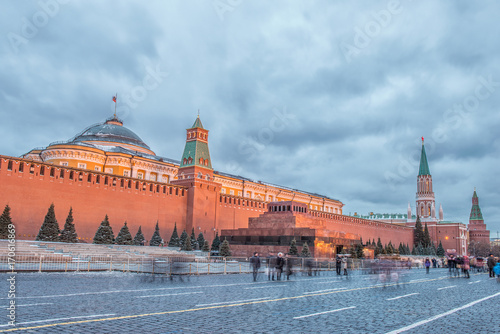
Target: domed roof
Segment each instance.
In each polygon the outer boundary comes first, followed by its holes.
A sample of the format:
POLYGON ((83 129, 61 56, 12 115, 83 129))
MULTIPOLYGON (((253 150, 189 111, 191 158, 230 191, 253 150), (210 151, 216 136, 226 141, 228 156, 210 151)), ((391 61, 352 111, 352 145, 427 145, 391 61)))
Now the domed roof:
POLYGON ((114 117, 107 120, 106 122, 91 126, 73 138, 70 142, 108 142, 118 144, 117 147, 121 143, 140 147, 145 149, 150 150, 149 146, 145 144, 139 136, 129 129, 123 126, 123 122, 115 117, 114 117))

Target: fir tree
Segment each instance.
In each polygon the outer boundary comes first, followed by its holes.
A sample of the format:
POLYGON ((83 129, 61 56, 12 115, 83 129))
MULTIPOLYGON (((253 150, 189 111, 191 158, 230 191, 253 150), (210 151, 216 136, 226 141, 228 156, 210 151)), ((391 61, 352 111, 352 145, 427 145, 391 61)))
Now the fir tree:
POLYGON ((303 245, 303 247, 301 253, 301 257, 310 257, 311 255, 307 242, 306 241, 303 245))
POLYGON ((441 240, 436 251, 436 255, 442 257, 445 255, 445 251, 442 245, 441 240))
POLYGON ((134 238, 133 243, 134 245, 139 246, 144 246, 145 238, 142 232, 141 227, 140 225, 139 228, 134 238))
POLYGON ((365 245, 363 243, 362 237, 360 237, 359 245, 360 244, 361 246, 365 245))
POLYGON ((427 225, 427 223, 425 223, 424 231, 423 236, 423 241, 422 243, 424 247, 429 247, 431 244, 431 240, 429 231, 427 225))
POLYGON ((347 253, 351 254, 352 259, 353 258, 357 258, 356 247, 353 243, 349 248, 349 252, 347 253))
POLYGON ((424 235, 423 228, 419 216, 417 216, 417 219, 415 224, 414 233, 414 245, 418 245, 419 243, 423 243, 424 235))
POLYGON ((193 249, 191 239, 190 237, 186 237, 186 239, 183 245, 182 250, 187 251, 192 251, 193 249))
POLYGON ((420 242, 417 247, 417 255, 424 255, 424 248, 422 244, 420 242))
POLYGON ((295 238, 291 240, 289 251, 288 253, 291 255, 298 255, 298 250, 296 246, 296 242, 295 238))
POLYGON ((168 245, 170 247, 180 247, 180 242, 176 226, 176 222, 175 221, 174 228, 174 229, 169 242, 168 245))
POLYGON ((394 253, 394 249, 390 240, 388 245, 387 243, 387 246, 385 248, 386 254, 392 254, 394 253))
POLYGON ((95 244, 113 244, 114 242, 114 234, 112 230, 112 228, 109 223, 109 220, 107 215, 105 215, 105 218, 101 223, 95 234, 93 242, 95 244))
POLYGON ((417 254, 417 250, 414 244, 411 254, 412 255, 419 255, 417 254))
POLYGON ((127 222, 125 222, 123 227, 121 229, 116 238, 115 243, 119 245, 133 245, 134 242, 133 241, 131 234, 127 225, 127 222))
POLYGON ((402 243, 400 242, 398 249, 399 254, 402 255, 406 255, 404 247, 402 243))
POLYGON ((181 249, 185 249, 185 246, 186 240, 189 240, 189 237, 186 231, 184 229, 183 232, 182 232, 180 237, 179 242, 181 249))
POLYGON ((36 238, 37 241, 59 241, 59 235, 60 231, 59 226, 55 217, 54 204, 51 204, 46 215, 43 223, 36 238))
POLYGON ((231 256, 231 252, 230 250, 229 243, 226 238, 220 246, 219 253, 219 255, 223 257, 227 257, 231 256))
POLYGON ((355 249, 356 257, 360 259, 364 257, 364 248, 362 244, 363 243, 357 243, 355 249))
POLYGON ((10 209, 9 205, 6 205, 2 214, 0 217, 0 239, 6 239, 8 238, 8 234, 9 226, 10 225, 12 224, 12 220, 10 214, 10 209))
POLYGON ((161 238, 159 229, 158 220, 155 227, 155 231, 152 236, 150 242, 150 246, 157 246, 161 245, 163 239, 161 238))
POLYGON ((197 243, 197 240, 195 235, 194 226, 192 229, 191 238, 190 236, 191 244, 191 248, 192 250, 196 250, 200 248, 199 247, 197 243))
POLYGON ((380 238, 379 236, 376 246, 376 251, 377 255, 380 254, 384 254, 384 247, 381 242, 380 238))
POLYGON ((208 240, 205 240, 203 246, 202 251, 205 252, 209 252, 210 250, 210 248, 208 240))
POLYGON ((59 238, 61 242, 73 243, 77 243, 78 241, 77 232, 76 234, 75 226, 73 223, 74 219, 73 218, 72 208, 70 208, 64 227, 59 238))
POLYGON ((216 235, 212 243, 211 250, 214 251, 215 251, 219 250, 220 244, 220 239, 218 235, 218 232, 216 232, 216 235))
POLYGON ((197 239, 197 242, 201 250, 203 250, 205 242, 205 240, 202 232, 200 232, 197 239))

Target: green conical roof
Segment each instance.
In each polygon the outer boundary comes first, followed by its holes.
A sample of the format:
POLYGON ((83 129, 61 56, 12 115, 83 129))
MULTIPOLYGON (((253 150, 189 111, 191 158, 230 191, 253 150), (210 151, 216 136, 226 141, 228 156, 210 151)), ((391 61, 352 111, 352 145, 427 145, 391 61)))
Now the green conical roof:
POLYGON ((420 163, 419 171, 419 175, 430 175, 430 171, 428 165, 425 149, 423 141, 422 142, 422 147, 420 163))
POLYGON ((199 114, 192 127, 193 128, 202 128, 203 130, 203 126, 199 117, 199 114))
POLYGON ((478 197, 476 191, 477 190, 474 190, 473 199, 473 206, 472 206, 469 220, 483 220, 483 218, 480 207, 479 208, 478 197))

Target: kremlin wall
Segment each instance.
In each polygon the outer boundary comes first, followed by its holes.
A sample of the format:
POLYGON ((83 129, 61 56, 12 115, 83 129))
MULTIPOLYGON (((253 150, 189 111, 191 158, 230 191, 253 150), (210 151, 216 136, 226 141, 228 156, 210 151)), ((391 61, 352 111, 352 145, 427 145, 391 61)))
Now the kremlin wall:
MULTIPOLYGON (((299 249, 306 241, 316 256, 330 257, 360 240, 381 239, 383 244, 391 242, 394 246, 403 243, 413 247, 413 226, 410 220, 403 224, 342 215, 343 202, 317 194, 275 185, 213 170, 208 145, 208 133, 198 117, 191 128, 187 129, 185 149, 180 161, 158 156, 135 133, 123 126, 123 122, 114 116, 104 122, 90 126, 68 141, 53 143, 46 147, 34 149, 19 158, 0 156, 0 208, 9 204, 18 239, 34 240, 51 203, 55 205, 56 214, 61 230, 70 207, 72 207, 77 234, 81 242, 91 243, 98 226, 107 214, 116 237, 125 220, 133 236, 141 225, 146 240, 150 239, 157 221, 163 238, 168 241, 176 224, 179 232, 195 230, 196 235, 201 231, 207 240, 212 240, 216 232, 226 238, 238 255, 247 255, 256 250, 263 252, 288 247, 290 239, 295 238, 299 249)), ((462 223, 445 232, 447 238, 437 230, 433 232, 436 245, 442 240, 444 248, 456 248, 461 255, 467 251, 462 223)), ((423 198, 422 210, 432 216, 433 194, 428 182, 433 182, 425 165, 418 178, 418 188, 423 198), (421 182, 424 178, 428 185, 422 189, 421 182)), ((482 220, 475 225, 483 227, 482 220)))

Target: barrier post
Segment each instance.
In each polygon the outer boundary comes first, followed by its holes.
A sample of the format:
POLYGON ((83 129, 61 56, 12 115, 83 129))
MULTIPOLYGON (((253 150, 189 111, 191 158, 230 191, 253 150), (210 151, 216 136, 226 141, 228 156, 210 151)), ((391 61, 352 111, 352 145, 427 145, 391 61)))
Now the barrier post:
POLYGON ((91 256, 88 260, 88 273, 90 270, 90 266, 91 256))
POLYGON ((239 272, 241 275, 241 263, 239 263, 239 272))
POLYGON ((40 255, 39 266, 39 271, 41 274, 42 270, 42 263, 43 255, 40 255))
POLYGON ((66 259, 65 266, 65 272, 67 272, 68 262, 66 259))
POLYGON ((110 256, 110 265, 109 270, 111 273, 112 269, 112 256, 110 256))
POLYGON ((224 274, 228 273, 227 272, 227 267, 226 258, 224 258, 224 274))
POLYGON ((210 261, 208 264, 207 270, 207 274, 210 274, 210 261))

